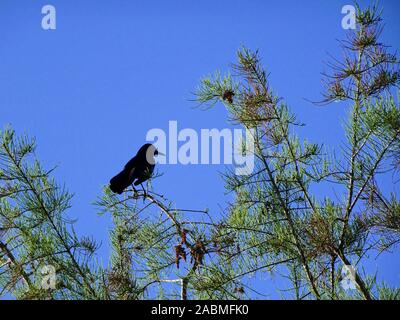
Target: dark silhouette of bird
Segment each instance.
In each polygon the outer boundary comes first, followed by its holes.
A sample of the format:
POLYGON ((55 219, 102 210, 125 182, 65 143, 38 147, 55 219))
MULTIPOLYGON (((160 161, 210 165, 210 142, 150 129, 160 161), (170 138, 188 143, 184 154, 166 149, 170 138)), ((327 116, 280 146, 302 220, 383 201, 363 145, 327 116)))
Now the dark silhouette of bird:
POLYGON ((158 152, 158 151, 154 145, 147 143, 142 146, 134 157, 126 163, 124 169, 110 180, 110 188, 114 193, 121 194, 129 186, 133 184, 136 186, 141 184, 144 191, 142 183, 149 179, 154 171, 155 163, 155 156, 164 154, 158 152))

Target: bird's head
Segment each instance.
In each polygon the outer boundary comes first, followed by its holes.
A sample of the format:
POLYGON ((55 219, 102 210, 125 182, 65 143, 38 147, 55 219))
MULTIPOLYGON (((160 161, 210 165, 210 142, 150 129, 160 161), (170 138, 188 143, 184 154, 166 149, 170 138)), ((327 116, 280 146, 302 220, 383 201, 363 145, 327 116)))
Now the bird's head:
POLYGON ((155 146, 153 144, 147 143, 148 144, 144 144, 139 150, 137 154, 138 156, 142 157, 146 157, 147 162, 154 165, 155 161, 154 157, 160 155, 164 155, 163 153, 159 152, 155 146))

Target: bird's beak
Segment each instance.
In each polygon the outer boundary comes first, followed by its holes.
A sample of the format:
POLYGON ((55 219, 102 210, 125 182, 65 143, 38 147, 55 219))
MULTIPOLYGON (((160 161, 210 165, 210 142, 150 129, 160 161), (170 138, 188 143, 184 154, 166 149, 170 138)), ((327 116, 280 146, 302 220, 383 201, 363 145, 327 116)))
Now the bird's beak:
POLYGON ((167 155, 161 152, 158 152, 158 155, 165 156, 167 155))

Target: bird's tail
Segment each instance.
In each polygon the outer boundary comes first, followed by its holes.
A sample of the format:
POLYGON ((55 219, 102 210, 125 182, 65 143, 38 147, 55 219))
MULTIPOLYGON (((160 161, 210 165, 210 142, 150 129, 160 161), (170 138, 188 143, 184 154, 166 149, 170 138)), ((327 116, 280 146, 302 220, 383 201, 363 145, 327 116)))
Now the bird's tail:
POLYGON ((119 194, 123 194, 122 193, 124 190, 129 184, 129 173, 127 170, 123 170, 115 176, 110 180, 110 186, 109 186, 112 192, 119 194))

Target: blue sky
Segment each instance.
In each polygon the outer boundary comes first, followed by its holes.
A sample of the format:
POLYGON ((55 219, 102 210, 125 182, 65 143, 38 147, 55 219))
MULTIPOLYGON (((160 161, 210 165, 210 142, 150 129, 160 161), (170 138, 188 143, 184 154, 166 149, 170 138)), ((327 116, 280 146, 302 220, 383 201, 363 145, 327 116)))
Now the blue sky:
MULTIPOLYGON (((342 119, 346 116, 346 106, 339 103, 319 108, 304 99, 319 100, 322 87, 320 72, 324 70, 323 61, 328 59, 327 54, 340 55, 337 39, 345 38, 346 31, 341 28, 341 8, 350 1, 160 1, 143 2, 124 0, 103 1, 97 0, 76 1, 58 0, 38 1, 0 0, 0 126, 11 124, 18 133, 26 132, 37 139, 39 156, 46 166, 60 165, 55 176, 75 194, 70 216, 78 219, 77 230, 82 234, 92 235, 102 243, 99 255, 106 261, 109 253, 107 234, 110 225, 109 216, 98 217, 92 203, 101 192, 102 187, 116 173, 144 142, 147 131, 153 128, 167 129, 169 120, 178 120, 178 128, 229 128, 226 111, 221 106, 206 113, 194 108, 192 93, 202 77, 217 70, 227 71, 230 63, 235 61, 236 50, 242 45, 259 50, 266 68, 271 74, 270 79, 275 92, 283 97, 302 122, 308 124, 298 133, 310 140, 337 147, 343 137, 342 119), (57 11, 57 29, 45 31, 41 27, 41 7, 47 4, 53 4, 57 11)), ((181 207, 199 209, 208 208, 217 214, 229 199, 224 193, 224 184, 218 173, 224 166, 196 165, 166 165, 158 169, 165 174, 154 183, 154 188, 181 207)), ((385 28, 382 39, 396 50, 400 47, 399 1, 383 0, 385 28)), ((371 263, 371 271, 379 262, 381 277, 393 284, 400 284, 398 271, 400 264, 398 256, 385 256, 371 263)))

